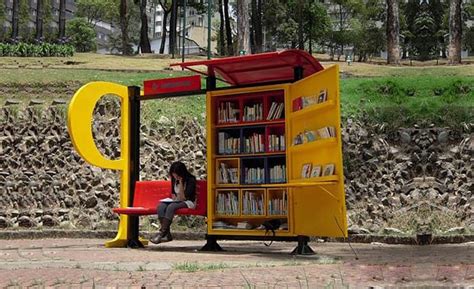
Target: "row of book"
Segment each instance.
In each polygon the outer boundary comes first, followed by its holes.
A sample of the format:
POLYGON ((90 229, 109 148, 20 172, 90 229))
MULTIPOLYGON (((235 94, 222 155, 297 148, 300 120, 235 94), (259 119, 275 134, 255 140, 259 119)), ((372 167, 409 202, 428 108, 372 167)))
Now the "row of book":
POLYGON ((313 178, 317 177, 334 175, 335 169, 335 165, 332 163, 327 164, 323 165, 316 164, 314 165, 311 163, 306 163, 302 165, 301 177, 304 178, 313 178))
POLYGON ((218 123, 227 123, 238 122, 239 120, 239 113, 240 111, 238 107, 235 107, 239 105, 238 104, 234 102, 221 102, 219 106, 217 111, 218 117, 218 123))
POLYGON ((219 215, 238 215, 239 213, 239 206, 238 193, 236 192, 228 192, 226 193, 218 193, 217 196, 216 209, 216 213, 219 215))
POLYGON ((334 137, 336 137, 336 133, 335 128, 331 126, 327 126, 316 130, 307 130, 301 133, 298 133, 293 140, 293 144, 296 145, 302 144, 314 141, 320 139, 324 139, 334 137))
POLYGON ((268 148, 269 152, 272 152, 285 151, 286 147, 285 146, 285 136, 283 135, 277 135, 271 134, 269 135, 268 136, 268 148))
POLYGON ((242 210, 242 214, 247 215, 264 215, 264 195, 261 193, 257 193, 249 191, 245 191, 243 195, 242 210))
POLYGON ((245 168, 244 171, 244 180, 245 184, 263 184, 265 181, 265 172, 264 168, 260 168, 259 167, 255 168, 245 168))
POLYGON ((284 165, 277 165, 272 167, 271 167, 269 171, 270 177, 270 183, 279 183, 286 182, 286 166, 284 165))
POLYGON ((288 196, 286 191, 285 190, 282 194, 281 198, 273 198, 269 200, 268 201, 268 215, 287 215, 288 211, 288 196))
POLYGON ((246 153, 263 153, 265 149, 264 147, 263 140, 264 138, 262 134, 259 134, 255 133, 250 136, 245 138, 244 142, 245 140, 244 146, 245 144, 244 151, 246 153))
POLYGON ((292 104, 293 106, 293 112, 300 110, 312 105, 322 103, 326 101, 328 96, 327 91, 326 89, 321 89, 318 95, 304 96, 294 99, 292 104))
MULTIPOLYGON (((240 137, 233 137, 229 134, 225 132, 218 132, 218 154, 237 154, 241 153, 240 148, 240 137)), ((256 133, 244 138, 244 153, 265 153, 265 145, 263 142, 264 137, 263 134, 256 133)), ((268 147, 268 152, 274 152, 285 151, 286 147, 284 135, 276 135, 272 134, 267 137, 268 147)), ((307 132, 312 134, 312 132, 307 132)))
MULTIPOLYGON (((265 226, 256 224, 252 224, 247 221, 245 221, 237 222, 236 224, 225 221, 220 220, 218 221, 214 221, 212 227, 213 225, 213 229, 222 229, 233 230, 237 229, 254 230, 265 230, 265 226)), ((283 221, 276 230, 288 230, 288 223, 285 221, 283 221)))
POLYGON ((218 135, 218 154, 239 154, 240 152, 240 138, 238 137, 233 137, 231 136, 227 133, 223 132, 219 132, 218 135))
POLYGON ((259 103, 249 106, 245 106, 244 109, 243 117, 243 121, 248 121, 248 122, 252 121, 256 121, 263 120, 263 104, 259 103))
POLYGON ((220 166, 217 171, 217 183, 222 184, 238 184, 238 169, 236 168, 228 167, 224 162, 220 163, 220 166))
POLYGON ((267 120, 272 120, 281 119, 283 115, 284 107, 284 103, 272 102, 269 112, 267 116, 267 120))

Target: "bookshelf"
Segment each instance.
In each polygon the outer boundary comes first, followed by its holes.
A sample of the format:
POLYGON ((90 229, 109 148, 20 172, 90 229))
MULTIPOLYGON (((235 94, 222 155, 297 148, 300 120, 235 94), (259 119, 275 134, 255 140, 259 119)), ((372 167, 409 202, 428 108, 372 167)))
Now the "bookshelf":
POLYGON ((208 169, 208 208, 214 208, 208 211, 208 235, 221 235, 264 236, 265 232, 262 223, 269 220, 279 219, 281 225, 275 236, 325 236, 334 237, 347 236, 347 228, 344 196, 340 122, 338 66, 333 66, 294 83, 211 91, 207 93, 208 169), (301 135, 301 143, 295 142, 301 135))

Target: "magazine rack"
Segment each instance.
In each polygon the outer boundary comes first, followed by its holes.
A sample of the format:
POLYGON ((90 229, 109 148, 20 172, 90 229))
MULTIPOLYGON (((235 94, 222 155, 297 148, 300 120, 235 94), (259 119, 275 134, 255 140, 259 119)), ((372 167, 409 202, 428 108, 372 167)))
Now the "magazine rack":
MULTIPOLYGON (((75 148, 86 160, 95 165, 122 171, 121 207, 126 207, 133 203, 134 184, 138 181, 140 109, 140 101, 152 99, 206 93, 207 171, 207 211, 208 223, 205 250, 219 250, 218 239, 299 241, 294 253, 302 254, 313 253, 308 244, 309 236, 347 237, 347 226, 345 202, 340 121, 339 71, 337 65, 324 68, 311 56, 304 51, 289 50, 279 52, 177 64, 188 70, 207 75, 206 90, 201 90, 193 84, 195 79, 173 78, 172 91, 160 88, 156 83, 145 83, 145 92, 140 92, 139 87, 128 87, 107 83, 89 83, 77 92, 70 104, 68 126, 75 148), (90 124, 83 119, 91 119, 93 107, 101 96, 112 93, 122 98, 122 154, 119 160, 110 161, 102 157, 91 140, 90 124), (270 222, 280 224, 271 235, 264 225, 270 222), (220 78, 231 86, 217 89, 216 83, 220 78), (196 70, 198 66, 207 66, 207 71, 196 70), (176 89, 181 84, 188 87, 182 90, 176 89)), ((130 216, 121 216, 117 237, 105 245, 115 247, 138 242, 138 220, 130 216)))

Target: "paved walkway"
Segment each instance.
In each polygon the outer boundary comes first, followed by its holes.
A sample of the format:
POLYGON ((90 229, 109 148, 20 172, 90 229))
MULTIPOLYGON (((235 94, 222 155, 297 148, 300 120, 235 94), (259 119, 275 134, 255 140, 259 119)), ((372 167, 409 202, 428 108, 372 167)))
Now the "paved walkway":
POLYGON ((109 249, 102 247, 105 240, 93 239, 42 239, 40 240, 0 240, 0 287, 18 288, 23 287, 42 288, 46 287, 65 288, 280 288, 349 288, 420 286, 441 286, 445 288, 451 286, 474 288, 474 243, 450 245, 418 246, 371 244, 352 244, 359 257, 357 261, 347 244, 339 243, 314 243, 310 244, 318 255, 296 257, 289 254, 296 244, 278 242, 267 248, 261 242, 241 241, 223 241, 219 242, 226 251, 218 253, 197 252, 204 241, 175 241, 160 245, 152 245, 144 249, 137 250, 127 249, 109 249))

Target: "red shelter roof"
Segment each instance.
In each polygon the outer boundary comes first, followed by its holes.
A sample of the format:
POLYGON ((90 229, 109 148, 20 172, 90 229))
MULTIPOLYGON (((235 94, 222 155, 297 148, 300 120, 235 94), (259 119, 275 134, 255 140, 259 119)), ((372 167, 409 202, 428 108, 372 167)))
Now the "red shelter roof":
POLYGON ((324 69, 318 61, 308 53, 302 50, 291 49, 279 52, 273 52, 249 55, 230 57, 218 59, 171 64, 171 66, 178 66, 201 74, 218 77, 232 85, 237 86, 262 83, 292 81, 294 80, 294 67, 303 67, 303 77, 306 77, 319 71, 324 69), (195 68, 197 66, 207 66, 207 71, 201 71, 195 68))

